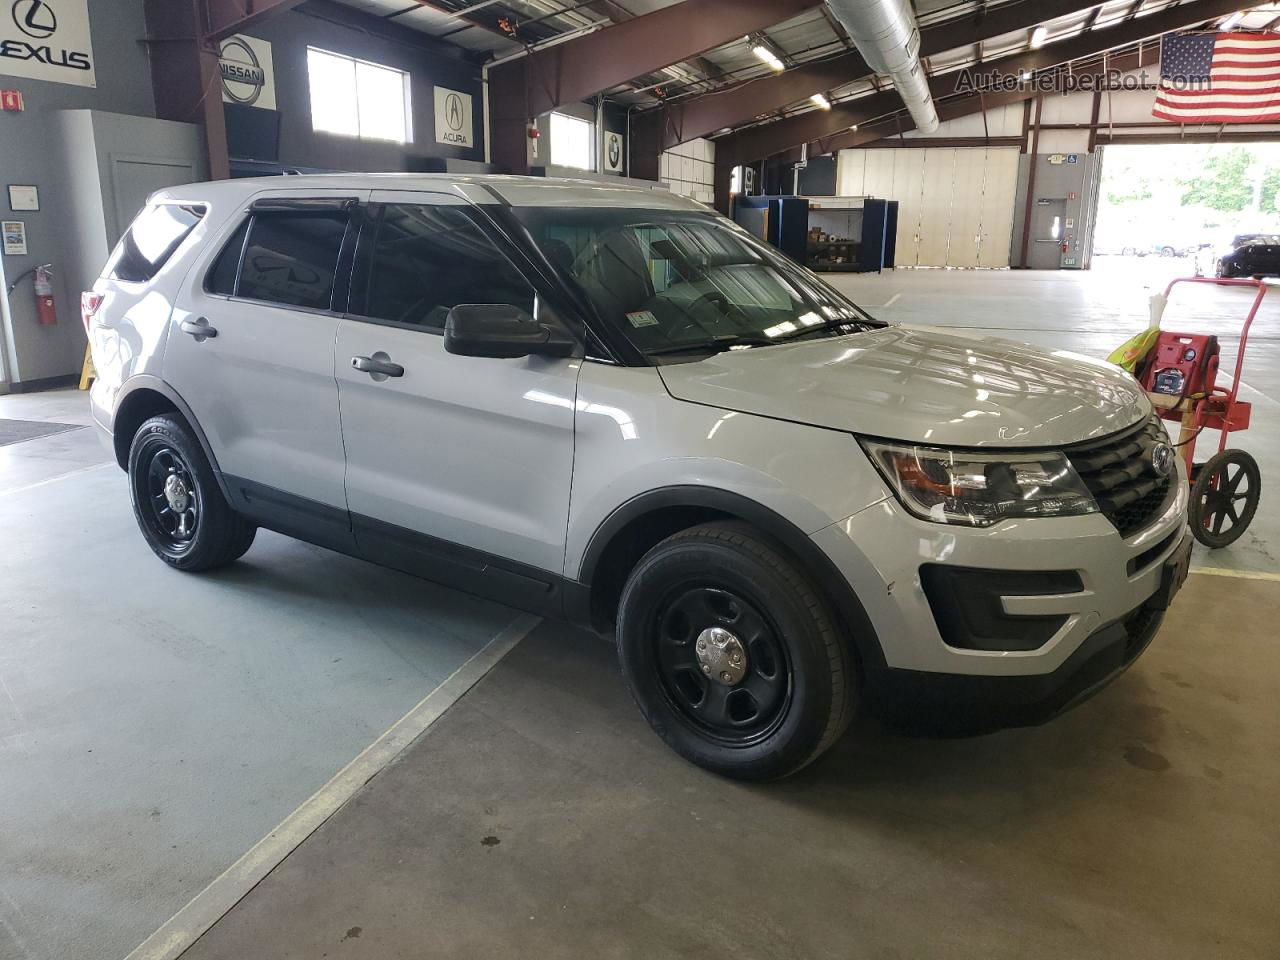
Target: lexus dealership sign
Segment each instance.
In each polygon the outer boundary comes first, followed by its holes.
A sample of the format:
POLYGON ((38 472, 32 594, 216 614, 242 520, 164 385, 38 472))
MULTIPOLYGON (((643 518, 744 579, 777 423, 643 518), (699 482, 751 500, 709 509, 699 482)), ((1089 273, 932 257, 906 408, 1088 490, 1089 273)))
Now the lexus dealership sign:
POLYGON ((87 4, 88 0, 0 0, 0 74, 91 87, 96 86, 87 4))

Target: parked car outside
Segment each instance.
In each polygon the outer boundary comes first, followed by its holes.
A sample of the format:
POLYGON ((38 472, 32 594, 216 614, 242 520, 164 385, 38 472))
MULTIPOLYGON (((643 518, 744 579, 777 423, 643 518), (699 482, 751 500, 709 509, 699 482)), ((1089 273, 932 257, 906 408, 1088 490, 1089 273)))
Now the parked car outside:
POLYGON ((1266 276, 1280 276, 1280 235, 1266 233, 1237 235, 1225 246, 1204 248, 1197 258, 1197 274, 1205 276, 1214 276, 1222 278, 1266 276))
POLYGON ((82 307, 98 373, 90 405, 128 482, 139 530, 157 557, 176 570, 206 571, 244 555, 260 526, 615 636, 623 673, 644 716, 671 748, 705 768, 742 779, 775 779, 805 766, 838 739, 858 708, 914 717, 930 706, 1003 724, 1039 723, 1086 696, 1131 664, 1152 638, 1187 571, 1187 482, 1146 396, 1130 376, 1099 361, 1004 340, 880 322, 819 279, 701 204, 663 192, 554 179, 447 175, 341 176, 232 181, 173 188, 155 195, 124 236, 82 307))

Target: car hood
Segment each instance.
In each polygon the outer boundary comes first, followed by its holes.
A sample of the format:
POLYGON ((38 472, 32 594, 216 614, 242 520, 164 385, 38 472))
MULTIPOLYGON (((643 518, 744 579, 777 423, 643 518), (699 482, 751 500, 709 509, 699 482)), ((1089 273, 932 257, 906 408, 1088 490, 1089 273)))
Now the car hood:
POLYGON ((658 368, 669 392, 678 399, 731 410, 890 439, 960 447, 1028 447, 1065 445, 1113 433, 1149 415, 1151 406, 1142 389, 1127 373, 1105 362, 1063 351, 1041 349, 1022 343, 924 327, 893 326, 864 333, 721 353, 699 362, 665 365, 658 368))

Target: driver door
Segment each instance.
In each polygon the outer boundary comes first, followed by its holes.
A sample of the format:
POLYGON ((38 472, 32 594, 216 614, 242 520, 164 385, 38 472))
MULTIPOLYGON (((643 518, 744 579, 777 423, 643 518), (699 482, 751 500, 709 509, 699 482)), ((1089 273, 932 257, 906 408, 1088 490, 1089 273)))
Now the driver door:
POLYGON ((359 549, 371 559, 532 609, 551 608, 559 601, 554 586, 562 573, 571 476, 578 360, 542 357, 503 359, 456 356, 444 351, 443 330, 448 310, 459 303, 512 303, 536 316, 545 308, 534 288, 512 262, 521 256, 488 233, 475 206, 457 196, 413 191, 373 191, 354 268, 350 314, 338 325, 336 365, 346 466, 347 500, 359 549), (393 364, 393 374, 355 370, 351 361, 364 356, 393 364))

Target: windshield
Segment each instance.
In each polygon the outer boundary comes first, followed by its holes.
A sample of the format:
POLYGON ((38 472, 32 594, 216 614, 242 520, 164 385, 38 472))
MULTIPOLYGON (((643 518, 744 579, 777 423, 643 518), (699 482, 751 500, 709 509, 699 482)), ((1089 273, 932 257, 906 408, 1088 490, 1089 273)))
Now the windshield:
POLYGON ((839 335, 882 326, 833 289, 724 218, 709 212, 641 209, 525 207, 513 211, 548 260, 593 308, 599 317, 616 328, 647 357, 690 358, 727 349, 745 349, 808 336, 839 335))

